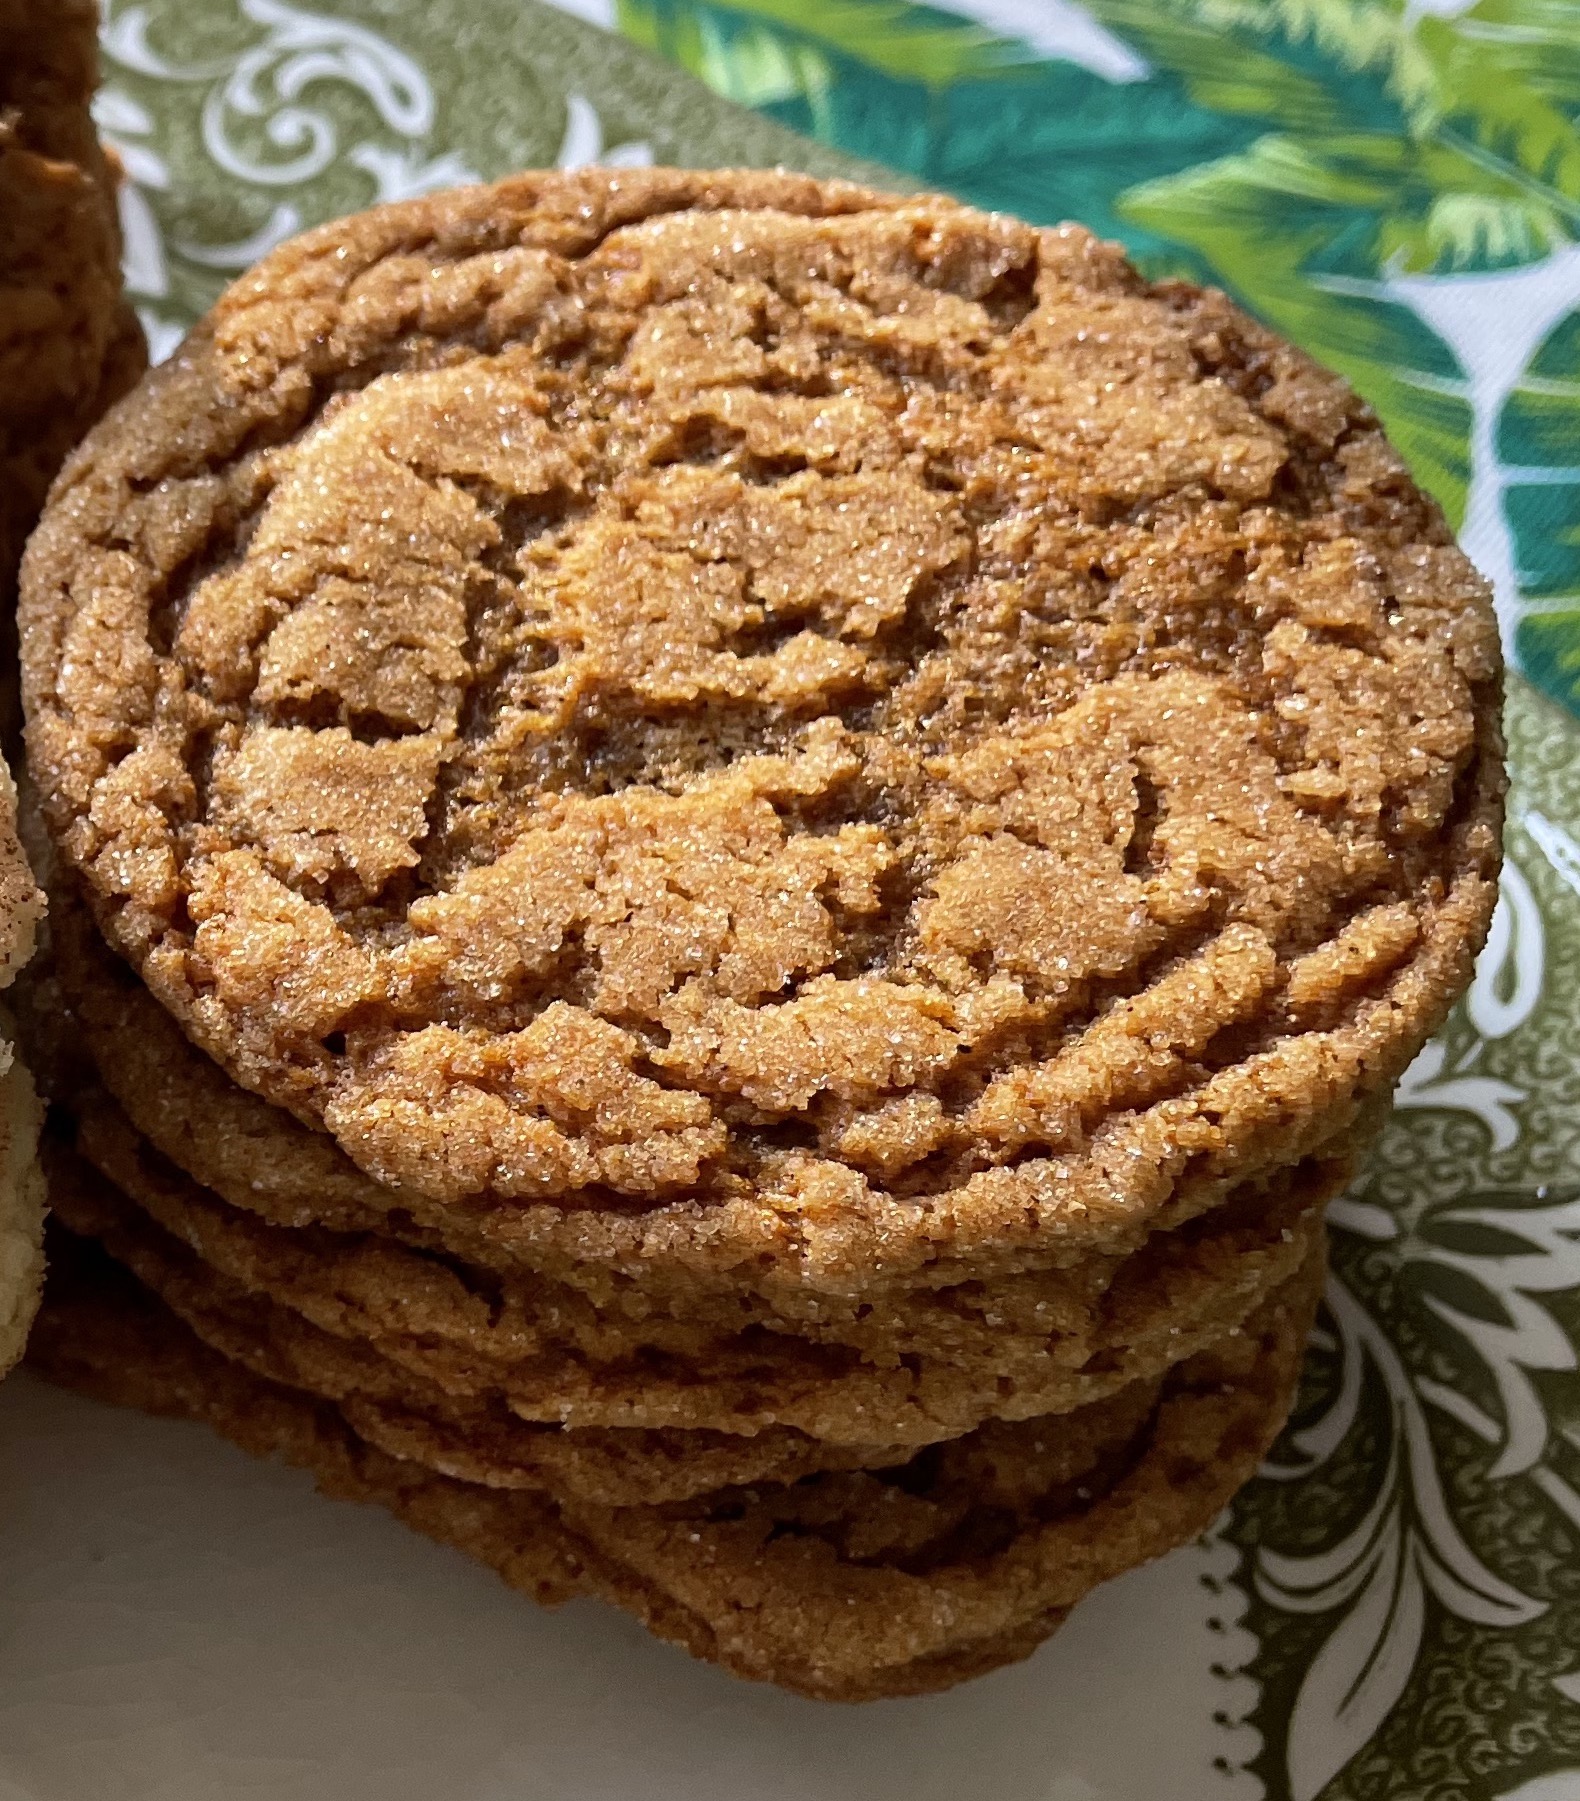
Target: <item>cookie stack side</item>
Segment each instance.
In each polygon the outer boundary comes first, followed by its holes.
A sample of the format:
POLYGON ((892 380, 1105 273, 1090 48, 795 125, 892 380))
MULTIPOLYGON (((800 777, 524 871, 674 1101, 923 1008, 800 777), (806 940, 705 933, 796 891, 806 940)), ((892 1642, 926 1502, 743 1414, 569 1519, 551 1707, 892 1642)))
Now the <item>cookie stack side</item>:
POLYGON ((513 1586, 544 1605, 591 1593, 635 1613, 653 1632, 737 1674, 819 1698, 850 1701, 938 1690, 1029 1654, 1092 1587, 1203 1532, 1263 1456, 1287 1413, 1320 1286, 1320 1253, 1230 1337, 1147 1383, 1056 1423, 989 1426, 900 1466, 732 1486, 663 1505, 597 1505, 533 1486, 493 1487, 377 1447, 336 1408, 214 1352, 121 1270, 81 1240, 65 1240, 52 1255, 52 1286, 30 1358, 51 1379, 105 1399, 205 1421, 249 1450, 309 1468, 328 1494, 382 1503, 417 1529, 489 1563, 513 1586))
MULTIPOLYGON (((651 170, 531 176, 358 215, 273 252, 70 461, 27 556, 22 617, 29 750, 54 854, 58 1212, 132 1276, 89 1278, 60 1314, 152 1349, 141 1398, 237 1425, 241 1396, 273 1396, 280 1448, 454 1538, 453 1508, 533 1543, 525 1586, 566 1571, 728 1667, 832 1696, 936 1686, 1030 1647, 1091 1582, 1193 1530, 1244 1475, 1286 1406, 1320 1261, 1321 1215, 1395 1081, 1466 982, 1494 900, 1502 787, 1497 640, 1486 591, 1355 396, 1212 293, 1143 281, 1091 236, 793 176, 651 170), (1171 1463, 1181 1407, 1201 1458, 1171 1463)), ((102 1390, 105 1358, 69 1362, 52 1328, 48 1364, 102 1390)))
MULTIPOLYGON (((0 1183, 0 1375, 19 1360, 39 1301, 43 1275, 43 1233, 47 1188, 37 1153, 43 1111, 30 1075, 10 1041, 15 1035, 7 1012, 0 1012, 0 1183)), ((17 793, 4 760, 0 757, 0 988, 8 987, 32 954, 43 902, 17 835, 17 793)))
MULTIPOLYGON (((97 80, 96 9, 90 0, 62 0, 44 7, 25 0, 0 0, 0 366, 0 737, 11 752, 20 723, 16 689, 14 611, 17 568, 24 542, 64 455, 94 420, 139 377, 145 360, 140 327, 121 299, 119 234, 113 179, 88 111, 97 80)), ((0 1040, 0 1372, 20 1356, 42 1279, 43 1178, 35 1156, 41 1113, 30 1077, 7 1042, 0 1040)), ((31 954, 42 903, 17 837, 16 796, 9 771, 0 758, 0 987, 7 986, 31 954)))

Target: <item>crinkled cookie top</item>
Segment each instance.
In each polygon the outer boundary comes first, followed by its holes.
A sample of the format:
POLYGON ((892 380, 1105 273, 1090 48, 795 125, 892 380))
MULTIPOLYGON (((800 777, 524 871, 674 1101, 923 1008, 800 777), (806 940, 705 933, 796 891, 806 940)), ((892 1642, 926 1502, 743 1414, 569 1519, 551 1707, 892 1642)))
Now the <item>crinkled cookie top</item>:
POLYGON ((1497 638, 1485 588, 1351 391, 1209 291, 1145 282, 1089 234, 784 175, 609 172, 518 179, 378 210, 307 235, 271 254, 75 456, 29 555, 23 620, 31 753, 53 829, 112 940, 191 1035, 245 1084, 326 1129, 372 1174, 430 1196, 635 1208, 747 1196, 790 1219, 983 1196, 1008 1220, 1049 1202, 1061 1161, 1096 1154, 1115 1121, 1157 1120, 1186 1152, 1283 1131, 1289 1157, 1360 1090, 1395 1076, 1463 983, 1490 904, 1498 848, 1497 638))

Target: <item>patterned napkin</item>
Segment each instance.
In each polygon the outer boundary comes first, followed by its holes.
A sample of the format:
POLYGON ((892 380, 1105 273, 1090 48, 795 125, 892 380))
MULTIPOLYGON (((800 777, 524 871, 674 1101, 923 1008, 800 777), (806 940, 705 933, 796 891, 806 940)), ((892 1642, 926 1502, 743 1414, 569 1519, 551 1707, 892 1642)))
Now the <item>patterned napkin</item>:
MULTIPOLYGON (((1546 0, 953 0, 947 12, 891 0, 562 0, 563 12, 523 0, 109 0, 100 122, 125 159, 126 276, 159 356, 233 275, 290 232, 370 203, 542 163, 773 163, 919 182, 1040 221, 1074 216, 1125 242, 1146 270, 1213 281, 1347 376, 1370 399, 1495 586, 1509 647, 1529 680, 1512 677, 1508 719, 1514 787, 1502 899, 1472 993, 1407 1074, 1378 1156, 1335 1215, 1334 1276, 1300 1408, 1273 1461, 1222 1526, 1218 1605, 1220 1792, 1237 1800, 1574 1801, 1580 1790, 1580 729, 1580 570, 1580 4, 1546 0)), ((1169 1766, 1142 1801, 1197 1795, 1196 1778, 1169 1766)))

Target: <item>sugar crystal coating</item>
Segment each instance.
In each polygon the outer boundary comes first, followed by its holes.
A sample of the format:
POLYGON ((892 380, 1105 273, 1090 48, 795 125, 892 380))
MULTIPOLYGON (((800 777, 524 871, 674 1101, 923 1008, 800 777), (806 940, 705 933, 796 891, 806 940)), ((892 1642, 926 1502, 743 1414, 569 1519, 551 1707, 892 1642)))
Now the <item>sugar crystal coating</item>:
POLYGON ((1170 1190, 1194 1169, 1245 1173, 1329 1139, 1399 1073, 1464 982, 1491 907, 1499 828, 1498 643, 1485 588, 1349 389, 1207 291, 1146 283, 1090 235, 788 176, 619 171, 532 177, 378 210, 287 244, 232 289, 186 347, 75 456, 28 559, 23 619, 30 748, 52 829, 112 940, 191 1035, 241 1082, 329 1132, 377 1180, 443 1201, 754 1213, 832 1269, 905 1255, 903 1244, 1035 1236, 1082 1182, 1170 1190))

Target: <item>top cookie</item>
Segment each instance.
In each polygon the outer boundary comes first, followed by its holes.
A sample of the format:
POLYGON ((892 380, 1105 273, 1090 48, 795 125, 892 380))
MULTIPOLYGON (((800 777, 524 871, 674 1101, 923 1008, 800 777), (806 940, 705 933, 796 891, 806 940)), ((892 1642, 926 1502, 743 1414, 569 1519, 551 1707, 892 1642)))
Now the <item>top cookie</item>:
POLYGON ((835 1258, 893 1258, 908 1238, 1022 1240, 1056 1226, 1079 1168, 1120 1208, 1160 1205, 1184 1177, 1301 1155, 1398 1074, 1465 982, 1494 897, 1500 796, 1498 643, 1486 589, 1352 392, 1210 291, 1147 284, 1091 235, 785 174, 654 171, 534 175, 376 210, 308 234, 269 255, 71 459, 28 553, 22 614, 30 757, 52 829, 111 939, 191 1036, 245 1084, 328 1131, 375 1177, 441 1200, 682 1209, 698 1234, 726 1201, 835 1258))

